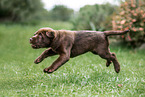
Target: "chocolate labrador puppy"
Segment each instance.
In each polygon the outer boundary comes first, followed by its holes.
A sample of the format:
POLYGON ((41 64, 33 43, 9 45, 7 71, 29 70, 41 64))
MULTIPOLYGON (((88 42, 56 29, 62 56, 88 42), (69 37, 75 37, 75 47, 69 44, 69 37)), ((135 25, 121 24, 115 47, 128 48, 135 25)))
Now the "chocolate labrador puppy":
POLYGON ((107 60, 106 64, 107 68, 113 61, 115 71, 118 73, 119 73, 120 69, 120 65, 116 57, 115 53, 111 53, 109 49, 109 47, 108 36, 113 35, 120 35, 125 34, 130 30, 120 31, 106 31, 102 32, 98 31, 76 31, 58 30, 54 30, 50 28, 42 28, 35 32, 34 37, 30 38, 30 41, 32 48, 36 49, 43 48, 48 48, 33 62, 37 64, 41 62, 46 58, 50 56, 53 56, 59 54, 59 56, 57 60, 53 62, 51 66, 47 68, 44 69, 44 72, 47 73, 51 73, 58 69, 61 66, 66 63, 69 59, 85 53, 90 51, 91 52, 96 55, 98 55, 102 58, 107 60))

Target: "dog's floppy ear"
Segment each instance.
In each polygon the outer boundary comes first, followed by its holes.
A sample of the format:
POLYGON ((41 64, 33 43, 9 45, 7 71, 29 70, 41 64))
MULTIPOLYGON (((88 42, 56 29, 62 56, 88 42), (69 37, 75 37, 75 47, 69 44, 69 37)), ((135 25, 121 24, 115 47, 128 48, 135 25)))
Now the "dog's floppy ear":
POLYGON ((52 31, 50 32, 46 32, 46 36, 50 38, 54 38, 55 37, 55 33, 52 31))

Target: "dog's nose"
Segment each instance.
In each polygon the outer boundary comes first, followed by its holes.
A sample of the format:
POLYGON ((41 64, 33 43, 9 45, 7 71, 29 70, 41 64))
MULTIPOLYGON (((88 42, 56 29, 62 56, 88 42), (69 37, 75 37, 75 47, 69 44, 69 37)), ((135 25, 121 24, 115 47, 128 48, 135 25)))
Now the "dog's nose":
POLYGON ((30 41, 32 41, 32 38, 30 38, 30 41))

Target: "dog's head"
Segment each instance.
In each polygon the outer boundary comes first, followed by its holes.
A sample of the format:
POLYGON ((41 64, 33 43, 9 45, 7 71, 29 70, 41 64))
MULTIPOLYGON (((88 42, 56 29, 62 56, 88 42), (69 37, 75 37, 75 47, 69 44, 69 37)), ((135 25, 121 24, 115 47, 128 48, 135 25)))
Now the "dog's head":
POLYGON ((32 47, 32 48, 36 49, 41 48, 45 48, 50 47, 51 43, 55 36, 55 31, 53 29, 49 28, 42 28, 40 29, 33 34, 35 35, 31 38, 30 39, 30 43, 32 47))

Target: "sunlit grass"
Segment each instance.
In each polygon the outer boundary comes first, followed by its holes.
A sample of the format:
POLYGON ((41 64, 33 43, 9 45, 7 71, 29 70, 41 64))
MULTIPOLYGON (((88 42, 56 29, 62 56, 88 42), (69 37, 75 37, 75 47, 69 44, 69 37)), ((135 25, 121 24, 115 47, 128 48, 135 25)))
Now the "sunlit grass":
POLYGON ((113 43, 110 47, 112 52, 115 52, 119 61, 121 65, 121 72, 117 75, 112 64, 110 67, 105 67, 106 61, 98 56, 94 55, 90 53, 85 54, 72 59, 54 73, 49 75, 43 73, 43 69, 51 64, 58 56, 48 58, 39 64, 34 64, 33 62, 41 53, 44 49, 35 50, 31 48, 29 43, 29 39, 33 34, 37 30, 41 27, 45 27, 48 26, 54 29, 71 29, 72 26, 67 23, 62 23, 60 22, 55 24, 54 22, 47 24, 43 24, 35 26, 17 25, 5 25, 1 24, 0 27, 0 67, 1 65, 0 72, 0 97, 16 97, 37 96, 42 97, 49 96, 59 97, 57 96, 70 97, 70 96, 77 97, 88 97, 99 96, 103 97, 108 96, 113 97, 111 96, 134 97, 145 97, 145 69, 144 71, 145 65, 145 51, 135 51, 119 44, 114 45, 113 43))

